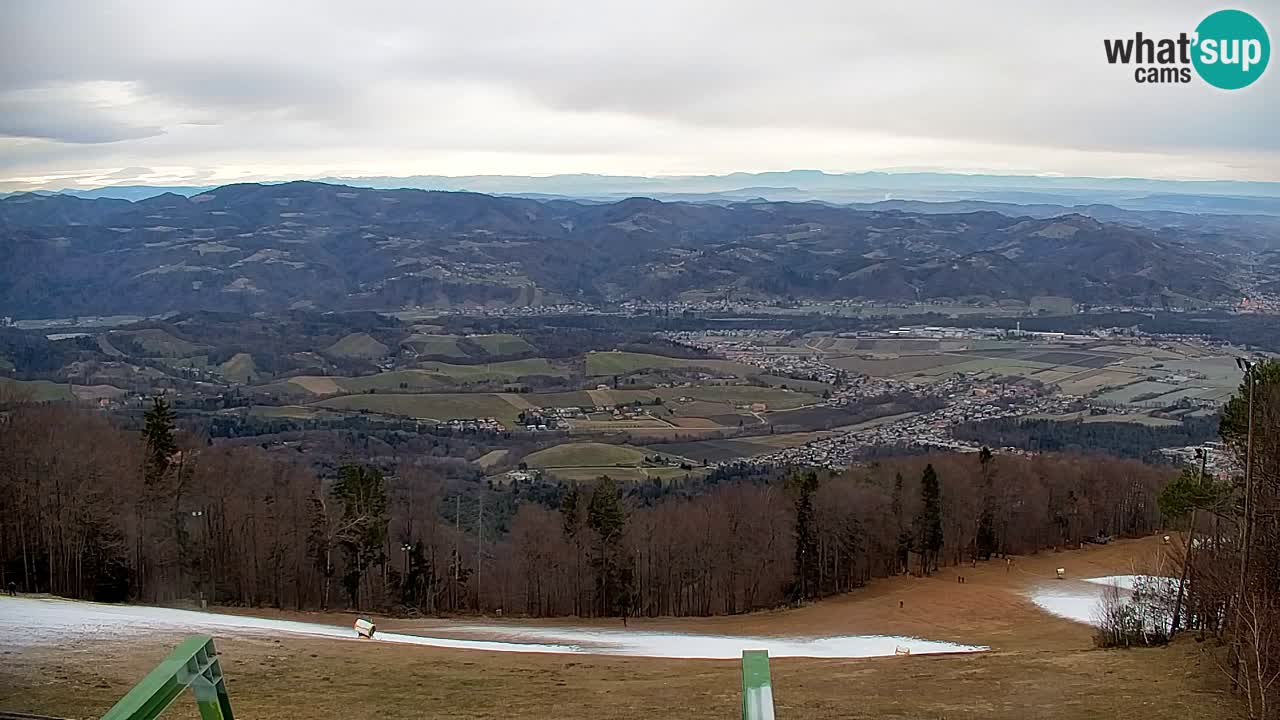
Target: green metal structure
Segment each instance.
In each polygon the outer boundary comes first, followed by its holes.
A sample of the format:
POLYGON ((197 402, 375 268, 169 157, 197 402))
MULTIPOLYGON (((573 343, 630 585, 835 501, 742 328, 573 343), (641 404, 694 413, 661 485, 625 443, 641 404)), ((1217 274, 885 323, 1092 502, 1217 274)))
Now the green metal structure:
MULTIPOLYGON (((234 720, 233 714, 213 639, 208 636, 198 635, 187 638, 167 658, 136 685, 103 716, 101 720, 155 720, 188 688, 193 691, 202 720, 234 720)), ((775 720, 768 651, 764 650, 744 650, 742 654, 742 720, 775 720)))
POLYGON ((742 720, 775 720, 770 674, 769 659, 767 650, 744 650, 742 654, 742 720))
POLYGON ((213 640, 210 636, 197 635, 187 638, 159 665, 132 689, 103 716, 102 720, 151 720, 158 717, 189 687, 195 696, 201 720, 233 720, 233 714, 213 640))

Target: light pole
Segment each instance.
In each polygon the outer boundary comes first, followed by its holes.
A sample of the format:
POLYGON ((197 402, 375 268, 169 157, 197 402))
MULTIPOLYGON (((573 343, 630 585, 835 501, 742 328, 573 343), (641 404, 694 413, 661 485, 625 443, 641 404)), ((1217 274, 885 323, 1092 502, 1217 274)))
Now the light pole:
POLYGON ((410 553, 413 547, 411 543, 407 542, 403 542, 401 548, 401 549, 404 554, 404 578, 403 583, 407 583, 410 566, 410 553))

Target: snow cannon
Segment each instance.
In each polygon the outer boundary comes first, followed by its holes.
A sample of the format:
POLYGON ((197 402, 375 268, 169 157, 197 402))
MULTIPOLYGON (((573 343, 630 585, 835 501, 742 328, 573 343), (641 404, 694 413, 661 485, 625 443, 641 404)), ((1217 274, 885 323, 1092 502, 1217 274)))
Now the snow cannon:
POLYGON ((364 639, 372 639, 376 631, 376 624, 369 619, 365 618, 360 618, 355 621, 353 626, 358 636, 364 639))
POLYGON ((1056 575, 1057 579, 1062 580, 1065 578, 1065 568, 1056 568, 1056 575))

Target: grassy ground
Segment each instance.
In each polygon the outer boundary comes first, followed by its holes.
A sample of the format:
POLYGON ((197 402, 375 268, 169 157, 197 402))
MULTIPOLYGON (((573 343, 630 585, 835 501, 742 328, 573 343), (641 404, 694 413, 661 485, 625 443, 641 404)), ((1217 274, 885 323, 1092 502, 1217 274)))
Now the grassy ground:
POLYGON ((3 391, 26 397, 33 401, 40 402, 59 400, 70 400, 74 398, 69 385, 42 380, 24 381, 0 378, 0 386, 3 391))
POLYGON ((515 422, 519 411, 496 394, 486 393, 399 394, 378 393, 341 396, 322 401, 316 406, 345 410, 366 410, 372 412, 432 420, 440 420, 494 417, 508 424, 515 422))
POLYGON ((177 337, 161 329, 151 328, 141 330, 119 331, 111 331, 107 336, 111 338, 128 338, 150 356, 155 357, 188 357, 210 349, 206 346, 195 344, 177 337))
POLYGON ((646 453, 641 449, 627 446, 601 443, 584 442, 559 445, 529 454, 522 460, 534 467, 594 467, 620 465, 637 465, 643 462, 646 453))
POLYGON ((350 358, 375 359, 383 357, 389 352, 389 347, 368 334, 361 332, 344 336, 332 345, 325 349, 325 353, 332 356, 350 358))
POLYGON ((621 375, 649 369, 705 368, 731 375, 742 377, 749 375, 759 374, 760 370, 738 363, 725 360, 698 358, 676 358, 640 353, 622 352, 591 352, 586 355, 586 373, 592 376, 621 375))
POLYGON ((553 365, 542 357, 520 360, 472 365, 459 365, 440 362, 425 362, 419 368, 381 372, 370 375, 351 377, 327 376, 295 376, 287 381, 314 394, 361 393, 371 390, 386 391, 418 392, 447 390, 463 384, 492 381, 505 382, 531 376, 566 376, 566 371, 553 365))
POLYGON ((259 373, 252 355, 245 353, 237 353, 220 365, 220 372, 229 381, 242 384, 251 384, 259 373))
MULTIPOLYGON (((1008 571, 1001 562, 945 571, 933 577, 882 579, 862 591, 798 609, 730 617, 635 620, 629 626, 646 630, 769 635, 892 633, 991 645, 990 653, 860 659, 775 659, 772 664, 773 691, 780 719, 967 720, 1078 720, 1108 718, 1227 720, 1242 717, 1205 645, 1187 638, 1166 649, 1093 650, 1088 627, 1044 615, 1022 595, 1027 589, 1052 581, 1053 567, 1066 566, 1074 578, 1130 571, 1132 561, 1159 547, 1158 541, 1126 541, 1083 551, 1018 558, 1008 571)), ((238 716, 266 720, 331 717, 498 719, 626 720, 653 717, 676 719, 735 718, 740 714, 740 672, 738 662, 475 652, 352 641, 230 637, 218 639, 232 701, 238 716)), ((176 637, 149 636, 45 649, 23 648, 0 637, 0 708, 81 718, 97 717, 168 652, 176 637)), ((442 620, 384 620, 380 628, 440 632, 442 620)), ((194 718, 187 698, 165 717, 194 718)), ((350 615, 306 616, 309 620, 349 624, 350 615)))
POLYGON ((459 336, 453 335, 443 335, 413 334, 403 342, 422 355, 466 358, 467 354, 458 344, 459 336))
POLYGON ((500 449, 491 451, 476 459, 475 463, 483 469, 487 470, 503 462, 507 457, 509 453, 509 449, 500 449))
POLYGON ((519 336, 507 334, 493 334, 489 335, 475 335, 465 338, 485 351, 488 355, 497 356, 506 356, 535 351, 537 349, 519 336))

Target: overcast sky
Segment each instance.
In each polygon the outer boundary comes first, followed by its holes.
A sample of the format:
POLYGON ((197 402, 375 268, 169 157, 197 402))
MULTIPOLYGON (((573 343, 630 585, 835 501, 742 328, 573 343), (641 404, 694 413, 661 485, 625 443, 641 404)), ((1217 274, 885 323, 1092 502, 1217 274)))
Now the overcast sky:
MULTIPOLYGON (((1106 65, 1102 38, 1187 33, 1218 4, 1180 0, 1041 2, 1036 0, 760 2, 749 0, 547 1, 359 2, 0 0, 0 190, 128 184, 206 184, 243 179, 286 179, 327 176, 597 173, 651 175, 818 168, 832 172, 901 169, 1181 178, 1280 179, 1280 68, 1272 68, 1249 89, 1225 93, 1203 85, 1136 85, 1130 68, 1106 65)), ((1280 32, 1280 7, 1257 0, 1232 6, 1251 11, 1268 27, 1274 44, 1280 32)))

